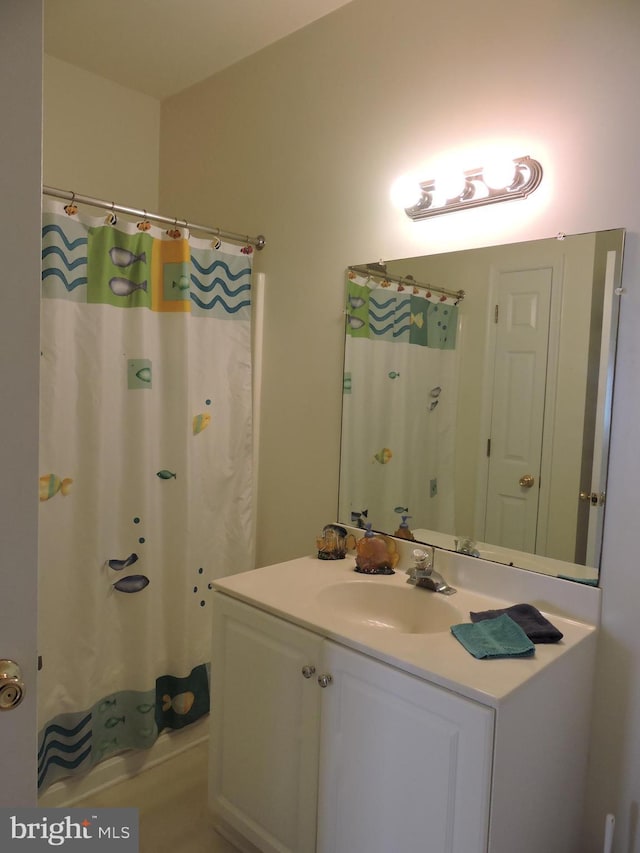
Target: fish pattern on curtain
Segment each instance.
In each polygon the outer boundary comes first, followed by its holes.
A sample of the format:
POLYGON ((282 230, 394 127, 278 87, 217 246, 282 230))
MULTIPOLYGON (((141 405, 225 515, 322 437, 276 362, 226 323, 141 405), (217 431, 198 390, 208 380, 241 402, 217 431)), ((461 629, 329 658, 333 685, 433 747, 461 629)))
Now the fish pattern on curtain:
POLYGON ((195 239, 179 228, 163 231, 144 222, 136 224, 79 215, 76 208, 47 201, 43 215, 41 354, 39 649, 44 664, 39 676, 39 791, 62 777, 83 772, 116 752, 151 747, 163 729, 180 729, 208 713, 212 583, 216 578, 252 567, 251 248, 195 239))
POLYGON ((349 271, 347 280, 345 357, 339 519, 363 527, 370 522, 374 530, 393 532, 400 524, 403 516, 409 516, 408 527, 453 532, 455 423, 457 401, 456 346, 458 307, 455 300, 416 288, 384 282, 378 283, 349 271))

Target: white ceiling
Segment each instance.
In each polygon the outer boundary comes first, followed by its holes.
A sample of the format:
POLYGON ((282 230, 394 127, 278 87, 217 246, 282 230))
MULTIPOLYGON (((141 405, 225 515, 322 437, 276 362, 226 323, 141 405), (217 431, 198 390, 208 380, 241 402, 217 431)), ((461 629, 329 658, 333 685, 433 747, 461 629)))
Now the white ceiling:
POLYGON ((45 28, 45 53, 159 99, 172 95, 240 60, 344 5, 351 0, 44 0, 45 28))

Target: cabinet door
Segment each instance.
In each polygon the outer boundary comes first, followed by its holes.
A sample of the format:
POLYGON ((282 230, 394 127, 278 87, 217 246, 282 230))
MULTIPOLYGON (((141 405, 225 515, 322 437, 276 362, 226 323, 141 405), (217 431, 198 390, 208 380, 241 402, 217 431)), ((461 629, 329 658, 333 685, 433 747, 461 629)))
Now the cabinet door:
POLYGON ((212 739, 211 748, 210 801, 213 814, 229 824, 262 851, 315 853, 319 719, 321 693, 314 675, 306 679, 302 673, 303 667, 319 665, 322 642, 321 637, 215 592, 211 698, 212 739))
POLYGON ((324 652, 323 671, 332 676, 332 682, 323 693, 317 853, 480 853, 486 851, 494 719, 492 710, 369 658, 327 641, 324 652))

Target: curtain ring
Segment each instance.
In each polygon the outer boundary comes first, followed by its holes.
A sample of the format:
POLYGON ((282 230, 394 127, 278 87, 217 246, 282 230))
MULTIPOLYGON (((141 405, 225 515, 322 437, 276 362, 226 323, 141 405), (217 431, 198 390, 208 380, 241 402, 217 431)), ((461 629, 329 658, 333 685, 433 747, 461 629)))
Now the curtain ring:
POLYGON ((177 216, 174 219, 174 227, 167 229, 165 233, 170 237, 174 239, 179 239, 182 235, 180 230, 177 226, 177 216))
POLYGON ((76 215, 78 211, 78 207, 75 203, 75 192, 72 191, 72 198, 70 202, 63 208, 66 214, 70 216, 76 215))
POLYGON ((145 208, 143 211, 144 216, 142 221, 138 222, 136 226, 138 230, 146 232, 150 229, 151 225, 147 218, 147 212, 145 208))
POLYGON ((115 212, 115 203, 116 202, 112 201, 111 206, 111 212, 107 216, 105 220, 107 224, 112 225, 117 224, 117 216, 115 212))

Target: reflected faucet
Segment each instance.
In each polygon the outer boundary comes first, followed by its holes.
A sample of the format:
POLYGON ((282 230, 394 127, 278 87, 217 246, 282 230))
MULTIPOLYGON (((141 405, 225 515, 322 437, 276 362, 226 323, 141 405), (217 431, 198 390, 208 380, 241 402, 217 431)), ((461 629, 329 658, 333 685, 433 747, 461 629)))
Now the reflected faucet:
POLYGON ((446 595, 453 595, 457 590, 449 585, 439 573, 434 570, 434 550, 432 546, 425 549, 414 549, 412 552, 412 559, 414 564, 406 570, 408 576, 407 583, 436 592, 446 595))

